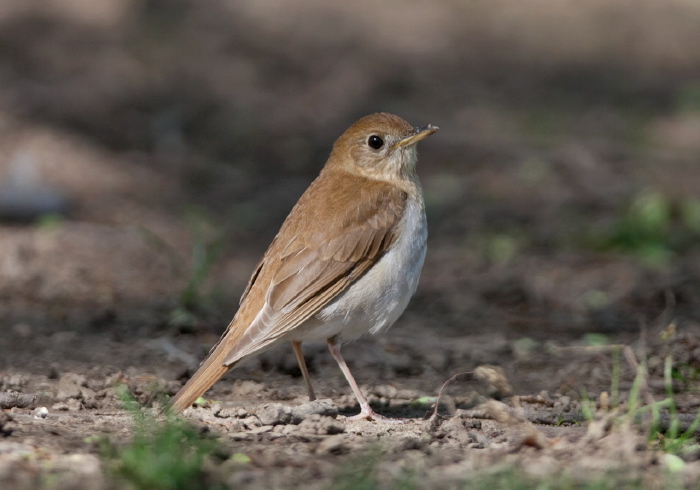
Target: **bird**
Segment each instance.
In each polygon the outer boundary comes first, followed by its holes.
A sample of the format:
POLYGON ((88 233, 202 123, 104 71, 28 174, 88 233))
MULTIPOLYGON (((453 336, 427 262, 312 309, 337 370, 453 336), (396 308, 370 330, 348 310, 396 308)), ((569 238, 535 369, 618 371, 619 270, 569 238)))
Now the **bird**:
POLYGON ((397 115, 381 112, 361 117, 335 141, 328 159, 317 177, 298 200, 253 272, 240 300, 239 308, 228 326, 195 373, 170 401, 168 407, 171 413, 179 414, 189 407, 238 362, 283 342, 291 342, 311 400, 315 395, 301 347, 303 341, 324 341, 348 382, 360 406, 360 413, 347 420, 395 421, 376 413, 369 405, 341 354, 341 345, 366 333, 376 334, 389 328, 403 312, 417 287, 427 249, 427 225, 422 188, 416 172, 417 143, 438 130, 437 126, 414 127, 397 115))

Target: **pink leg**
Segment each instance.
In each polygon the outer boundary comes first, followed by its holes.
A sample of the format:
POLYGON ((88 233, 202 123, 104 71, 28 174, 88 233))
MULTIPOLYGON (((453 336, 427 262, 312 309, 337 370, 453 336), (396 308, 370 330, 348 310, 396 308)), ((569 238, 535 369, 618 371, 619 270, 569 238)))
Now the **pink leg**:
POLYGON ((340 352, 340 346, 337 345, 334 338, 329 338, 327 341, 330 351, 346 378, 352 389, 361 407, 361 411, 358 415, 350 417, 347 420, 352 422, 365 419, 378 421, 382 421, 394 423, 404 423, 408 420, 394 419, 382 416, 373 411, 366 399, 363 395, 349 369, 340 352))
POLYGON ((308 371, 303 353, 301 346, 301 342, 297 341, 292 341, 291 343, 296 356, 297 360, 305 381, 310 402, 316 400, 316 398, 311 382, 310 375, 308 371))

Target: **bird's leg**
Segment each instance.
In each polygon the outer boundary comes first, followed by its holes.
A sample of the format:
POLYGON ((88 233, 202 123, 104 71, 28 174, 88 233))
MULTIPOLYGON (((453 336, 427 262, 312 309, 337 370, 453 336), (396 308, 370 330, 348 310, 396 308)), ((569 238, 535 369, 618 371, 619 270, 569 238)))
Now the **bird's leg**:
POLYGON ((291 343, 297 359, 300 368, 305 381, 310 402, 316 400, 316 398, 311 382, 310 375, 307 368, 300 341, 292 341, 291 343))
POLYGON ((361 407, 361 412, 357 415, 348 418, 347 421, 356 421, 365 419, 378 421, 382 421, 394 423, 405 423, 407 420, 398 419, 394 419, 382 416, 373 411, 357 384, 341 354, 339 345, 335 343, 335 338, 331 336, 327 341, 329 349, 332 355, 342 371, 350 385, 361 407))

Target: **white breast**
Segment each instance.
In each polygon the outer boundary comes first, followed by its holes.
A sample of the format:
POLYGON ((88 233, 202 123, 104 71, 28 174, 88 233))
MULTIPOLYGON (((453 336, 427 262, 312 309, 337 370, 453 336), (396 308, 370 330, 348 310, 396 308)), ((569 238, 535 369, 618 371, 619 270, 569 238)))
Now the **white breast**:
POLYGON ((295 330, 294 340, 323 340, 337 335, 340 340, 350 340, 358 337, 368 331, 374 334, 386 329, 392 325, 403 312, 416 289, 426 253, 427 227, 423 203, 409 200, 404 216, 399 224, 400 230, 399 237, 392 247, 366 274, 304 325, 295 330))

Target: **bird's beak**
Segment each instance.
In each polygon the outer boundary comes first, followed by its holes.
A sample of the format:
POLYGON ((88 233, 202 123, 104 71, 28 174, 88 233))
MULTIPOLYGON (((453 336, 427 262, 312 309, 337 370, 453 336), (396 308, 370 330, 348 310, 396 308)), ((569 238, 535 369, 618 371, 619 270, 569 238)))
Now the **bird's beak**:
POLYGON ((430 124, 422 127, 414 128, 413 132, 406 137, 398 141, 394 146, 394 148, 398 148, 413 145, 428 136, 436 132, 439 128, 430 124))

